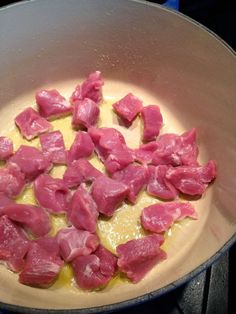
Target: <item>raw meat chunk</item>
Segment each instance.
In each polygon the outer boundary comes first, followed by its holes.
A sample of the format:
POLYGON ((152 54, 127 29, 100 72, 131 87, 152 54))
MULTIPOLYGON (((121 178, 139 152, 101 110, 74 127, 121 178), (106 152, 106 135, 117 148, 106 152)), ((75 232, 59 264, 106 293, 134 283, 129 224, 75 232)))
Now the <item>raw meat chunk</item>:
POLYGON ((69 215, 69 219, 72 224, 73 225, 77 228, 79 229, 83 229, 91 232, 95 232, 96 230, 97 221, 98 215, 97 206, 95 202, 88 191, 85 188, 85 186, 81 185, 73 195, 70 206, 69 215))
POLYGON ((73 188, 78 186, 83 182, 92 182, 98 177, 104 174, 97 169, 87 160, 83 158, 82 158, 72 162, 67 168, 64 174, 63 179, 65 183, 69 188, 73 188))
POLYGON ((122 134, 117 130, 113 128, 105 128, 107 127, 99 128, 92 127, 88 129, 88 132, 91 137, 93 141, 95 146, 95 150, 101 160, 104 162, 112 151, 116 148, 118 147, 118 148, 122 146, 122 144, 125 144, 125 140, 122 134))
POLYGON ((10 219, 22 225, 26 230, 31 232, 34 236, 39 237, 48 234, 51 229, 51 226, 50 219, 47 213, 41 207, 33 206, 35 205, 16 204, 12 204, 7 206, 6 206, 3 211, 8 217, 10 219))
POLYGON ((73 161, 81 158, 88 157, 93 153, 94 149, 94 145, 92 140, 90 136, 87 132, 79 131, 77 133, 74 141, 68 152, 68 156, 67 156, 69 164, 73 162, 73 161))
POLYGON ((100 111, 100 110, 97 104, 92 100, 88 98, 83 99, 85 100, 79 100, 74 102, 72 123, 73 127, 83 127, 88 128, 95 125, 97 123, 100 111))
POLYGON ((4 209, 7 205, 14 204, 14 201, 10 198, 3 192, 0 192, 0 215, 1 217, 4 213, 4 209))
POLYGON ((14 155, 9 159, 9 162, 12 163, 16 164, 25 175, 26 180, 29 181, 33 181, 37 176, 46 171, 48 171, 51 166, 50 160, 44 156, 42 152, 36 148, 31 146, 21 145, 14 155))
POLYGON ((143 120, 144 125, 143 136, 143 140, 146 141, 150 141, 155 140, 155 139, 159 134, 161 128, 163 124, 163 119, 161 114, 160 109, 157 105, 151 105, 144 107, 141 111, 141 116, 143 120))
POLYGON ((70 193, 63 180, 61 179, 57 179, 45 174, 41 174, 34 182, 34 190, 35 196, 40 206, 46 209, 51 213, 56 214, 61 214, 67 212, 70 200, 70 193))
POLYGON ((53 131, 53 132, 42 134, 39 138, 43 153, 48 157, 51 161, 52 162, 56 164, 66 164, 66 154, 64 141, 62 133, 59 131, 53 131))
POLYGON ((6 261, 8 268, 16 272, 20 271, 24 266, 24 262, 25 264, 24 258, 29 248, 29 241, 26 237, 22 229, 18 225, 13 222, 5 215, 0 218, 0 260, 6 261))
POLYGON ((133 162, 134 160, 132 152, 125 144, 121 144, 121 145, 113 148, 108 156, 105 161, 104 164, 107 171, 112 174, 124 168, 133 162))
POLYGON ((20 131, 22 136, 26 138, 28 140, 30 140, 39 135, 48 131, 52 128, 52 126, 45 118, 41 117, 37 111, 30 107, 28 107, 15 118, 15 122, 18 127, 20 131))
POLYGON ((79 256, 73 260, 72 265, 74 271, 75 279, 78 285, 83 289, 91 290, 106 285, 114 275, 117 269, 117 258, 113 254, 103 247, 104 246, 99 245, 98 249, 94 253, 90 255, 84 256, 79 256))
POLYGON ((197 214, 193 206, 189 202, 185 203, 179 202, 168 202, 166 203, 158 203, 147 207, 142 210, 141 219, 142 226, 147 230, 154 232, 159 233, 163 232, 169 229, 175 221, 180 221, 186 217, 190 217, 197 220, 197 214))
POLYGON ((5 167, 0 169, 0 191, 9 197, 15 197, 19 196, 23 189, 25 185, 25 176, 21 171, 18 165, 16 164, 9 163, 5 167))
POLYGON ((153 141, 146 144, 142 144, 138 149, 134 149, 133 152, 134 157, 135 161, 139 162, 143 164, 149 164, 151 163, 153 158, 153 154, 156 150, 158 147, 158 145, 156 141, 153 141))
POLYGON ((95 251, 97 247, 99 244, 99 239, 96 234, 93 234, 87 231, 83 230, 79 230, 73 227, 62 229, 58 232, 57 236, 57 240, 59 244, 60 249, 60 253, 63 258, 66 262, 70 262, 75 258, 78 256, 83 256, 88 255, 95 251))
POLYGON ((57 90, 53 89, 54 90, 40 90, 36 92, 35 96, 37 105, 38 105, 39 112, 41 116, 47 119, 53 119, 65 116, 72 113, 72 108, 70 104, 57 90))
POLYGON ((7 160, 12 154, 13 156, 13 145, 12 140, 6 137, 2 136, 0 136, 0 160, 7 160))
POLYGON ((180 136, 175 134, 164 134, 158 138, 156 142, 158 146, 156 150, 153 154, 152 164, 157 165, 163 165, 163 164, 175 166, 187 165, 196 166, 198 165, 197 159, 198 153, 198 148, 196 142, 196 129, 192 129, 189 131, 184 133, 180 136))
POLYGON ((115 112, 119 115, 122 120, 129 125, 132 123, 135 118, 140 112, 142 109, 142 101, 140 100, 135 96, 131 93, 128 93, 127 95, 117 102, 113 104, 113 108, 115 112))
POLYGON ((146 186, 147 180, 147 171, 145 167, 140 165, 135 165, 131 164, 127 166, 127 167, 120 171, 115 172, 112 177, 114 179, 118 181, 123 183, 129 187, 128 200, 132 203, 134 204, 140 191, 146 186))
POLYGON ((102 100, 102 87, 104 83, 101 77, 101 72, 99 71, 95 71, 95 72, 90 74, 86 80, 80 85, 76 86, 75 90, 72 95, 70 99, 70 100, 72 104, 76 101, 78 100, 82 100, 86 98, 88 98, 92 100, 97 104, 99 104, 102 100))
POLYGON ((166 259, 166 253, 160 249, 160 245, 164 242, 164 237, 160 235, 154 234, 156 235, 150 235, 142 238, 131 240, 125 243, 118 246, 116 250, 118 255, 118 265, 121 271, 125 273, 130 280, 135 283, 139 282, 157 263, 165 259, 166 259))
POLYGON ((123 200, 127 197, 129 193, 129 189, 128 186, 122 183, 112 179, 104 175, 104 176, 99 177, 93 182, 92 189, 92 196, 95 201, 97 205, 97 210, 101 213, 107 216, 112 216, 115 210, 119 207, 123 200))
POLYGON ((166 177, 173 186, 181 192, 188 195, 202 195, 206 189, 210 182, 214 180, 216 176, 216 165, 215 161, 211 160, 204 166, 182 166, 174 168, 169 168, 166 174, 166 177))
POLYGON ((59 246, 57 242, 56 238, 44 237, 34 241, 30 243, 30 248, 27 255, 26 260, 25 266, 23 270, 19 276, 19 282, 23 284, 32 286, 41 287, 47 287, 51 285, 56 279, 64 263, 59 255, 59 246))
POLYGON ((163 165, 156 166, 149 165, 151 166, 148 166, 149 179, 147 187, 147 190, 148 194, 153 195, 165 200, 171 200, 176 198, 178 194, 178 193, 175 187, 170 183, 166 177, 166 173, 169 168, 169 166, 163 165))

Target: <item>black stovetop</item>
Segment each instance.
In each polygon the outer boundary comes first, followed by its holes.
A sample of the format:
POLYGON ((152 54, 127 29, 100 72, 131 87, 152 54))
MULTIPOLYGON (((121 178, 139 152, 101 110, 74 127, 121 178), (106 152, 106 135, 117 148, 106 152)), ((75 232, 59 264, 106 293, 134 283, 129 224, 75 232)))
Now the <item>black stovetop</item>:
MULTIPOLYGON (((171 292, 168 293, 163 296, 136 306, 116 312, 118 314, 191 314, 236 314, 236 299, 235 286, 236 278, 235 274, 236 262, 236 243, 232 248, 218 259, 214 264, 187 283, 171 292)), ((210 0, 179 0, 179 10, 189 16, 211 29, 220 36, 236 50, 236 1, 210 0)), ((1 6, 17 1, 0 1, 1 6)), ((1 309, 0 314, 8 314, 11 312, 1 309)), ((154 0, 151 2, 162 3, 166 1, 154 0)))

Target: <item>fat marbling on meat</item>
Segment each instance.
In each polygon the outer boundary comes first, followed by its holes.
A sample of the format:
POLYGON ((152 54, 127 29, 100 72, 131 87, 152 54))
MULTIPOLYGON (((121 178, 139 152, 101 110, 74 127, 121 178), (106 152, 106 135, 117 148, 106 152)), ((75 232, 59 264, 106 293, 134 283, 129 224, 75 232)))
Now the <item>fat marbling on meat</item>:
POLYGON ((84 98, 86 99, 74 101, 73 108, 72 126, 76 128, 81 127, 88 128, 92 126, 96 125, 97 122, 99 117, 100 110, 97 104, 92 100, 88 98, 84 98))
POLYGON ((89 255, 93 252, 95 251, 99 244, 99 239, 97 235, 89 232, 85 230, 80 230, 73 227, 68 227, 70 228, 65 228, 60 230, 57 234, 57 239, 60 249, 60 253, 63 258, 66 262, 70 262, 78 256, 84 256, 89 255))

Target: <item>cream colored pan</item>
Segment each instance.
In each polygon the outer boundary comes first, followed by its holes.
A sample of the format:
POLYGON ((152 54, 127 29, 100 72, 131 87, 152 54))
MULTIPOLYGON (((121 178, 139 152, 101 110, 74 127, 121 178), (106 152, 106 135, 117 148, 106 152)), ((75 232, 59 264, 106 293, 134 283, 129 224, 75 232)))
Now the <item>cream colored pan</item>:
MULTIPOLYGON (((117 119, 111 113, 111 103, 131 91, 142 99, 145 104, 158 104, 161 108, 165 122, 162 132, 173 132, 180 133, 192 127, 197 129, 200 152, 200 161, 205 162, 209 159, 216 159, 218 166, 218 177, 201 199, 193 201, 200 218, 196 221, 187 220, 183 223, 175 225, 167 235, 165 247, 169 259, 156 266, 139 284, 133 284, 119 276, 104 289, 94 292, 84 292, 70 284, 70 270, 64 269, 59 281, 48 289, 38 289, 18 284, 17 276, 0 265, 0 298, 1 306, 15 311, 33 313, 43 313, 43 310, 55 310, 65 312, 97 313, 132 305, 162 294, 186 281, 209 265, 235 241, 236 221, 236 60, 234 52, 216 36, 183 15, 158 6, 139 1, 117 0, 37 0, 24 2, 0 9, 0 134, 10 134, 14 139, 17 147, 21 142, 13 123, 14 116, 24 107, 34 105, 34 91, 40 87, 55 88, 68 97, 78 83, 94 70, 101 70, 105 81, 101 125, 118 127, 117 119)), ((103 242, 110 249, 127 238, 143 235, 138 219, 141 208, 151 200, 143 193, 135 209, 124 205, 116 214, 118 218, 110 221, 99 221, 99 232, 103 242)), ((128 144, 133 147, 139 145, 140 123, 138 119, 130 130, 120 129, 126 137, 128 144)), ((55 126, 66 131, 67 120, 63 122, 55 122, 55 126)), ((72 134, 68 131, 66 138, 66 146, 70 145, 72 134)), ((29 190, 23 201, 33 201, 29 190)), ((55 220, 57 225, 64 224, 59 218, 55 220)))

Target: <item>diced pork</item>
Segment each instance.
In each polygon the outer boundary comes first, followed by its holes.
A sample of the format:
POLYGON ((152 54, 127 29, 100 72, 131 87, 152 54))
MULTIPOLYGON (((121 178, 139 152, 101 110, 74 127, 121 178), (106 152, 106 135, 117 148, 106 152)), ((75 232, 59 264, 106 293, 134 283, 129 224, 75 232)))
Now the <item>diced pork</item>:
POLYGON ((87 159, 82 158, 72 162, 67 168, 64 174, 63 179, 66 185, 70 188, 74 188, 78 186, 83 182, 92 182, 98 177, 104 174, 101 172, 92 165, 87 159))
POLYGON ((96 234, 93 234, 87 231, 83 230, 79 230, 73 227, 62 229, 58 232, 57 237, 60 249, 60 253, 63 258, 66 262, 70 262, 78 256, 84 256, 89 255, 93 252, 95 251, 99 244, 99 239, 96 234))
POLYGON ((28 231, 35 236, 38 237, 48 234, 51 229, 51 226, 50 219, 47 213, 41 207, 33 206, 35 205, 16 204, 13 204, 6 206, 3 211, 8 217, 10 219, 20 224, 28 231))
POLYGON ((117 102, 113 104, 113 108, 114 110, 125 123, 126 125, 130 125, 142 109, 142 101, 140 100, 135 96, 131 93, 128 93, 127 95, 117 102))
POLYGON ((216 165, 215 161, 211 160, 204 166, 182 166, 174 168, 169 168, 166 174, 166 177, 169 181, 176 189, 185 194, 190 195, 202 195, 205 191, 210 182, 216 178, 216 165))
POLYGON ((99 116, 100 110, 97 104, 92 100, 88 98, 83 99, 85 100, 79 100, 74 102, 73 109, 73 113, 72 124, 74 128, 81 127, 88 128, 92 126, 96 125, 99 116))
POLYGON ((90 194, 85 188, 85 186, 81 185, 73 195, 70 206, 69 215, 69 219, 72 224, 73 225, 77 228, 79 229, 83 229, 91 232, 95 232, 96 230, 97 221, 98 215, 97 206, 95 202, 90 194))
POLYGON ((96 72, 90 74, 86 80, 80 85, 76 86, 75 90, 72 95, 70 99, 70 100, 72 104, 76 101, 78 100, 82 100, 86 98, 88 98, 92 100, 97 104, 99 104, 102 100, 102 87, 104 83, 101 77, 101 73, 100 71, 96 71, 96 72))
POLYGON ((128 199, 131 203, 135 203, 138 195, 141 190, 146 186, 147 182, 147 171, 145 167, 140 165, 135 165, 131 164, 127 166, 127 167, 120 171, 115 172, 112 177, 114 179, 118 181, 123 183, 129 187, 128 199))
POLYGON ((10 198, 3 192, 0 192, 0 215, 1 217, 4 213, 4 209, 7 205, 14 204, 14 201, 10 198))
POLYGON ((28 107, 15 118, 15 122, 18 127, 20 131, 22 136, 26 138, 28 140, 30 140, 39 135, 48 131, 52 128, 52 126, 45 118, 41 117, 37 111, 30 107, 28 107))
POLYGON ((37 105, 38 105, 39 112, 41 116, 47 119, 53 119, 65 116, 71 114, 72 110, 72 108, 70 104, 57 90, 53 89, 54 90, 40 90, 36 92, 35 96, 37 105))
POLYGON ((16 164, 25 175, 26 180, 28 181, 32 181, 39 175, 44 172, 49 170, 51 166, 50 160, 45 156, 44 156, 42 152, 36 148, 31 146, 21 145, 14 155, 9 159, 9 162, 12 163, 16 164))
POLYGON ((189 131, 184 133, 180 136, 175 134, 164 134, 158 138, 157 142, 157 148, 153 155, 152 164, 157 165, 163 165, 163 164, 175 166, 189 165, 194 166, 198 165, 197 159, 198 153, 198 148, 196 142, 196 129, 192 129, 189 131))
POLYGON ((153 141, 146 144, 141 145, 138 149, 134 149, 133 152, 134 157, 135 161, 139 162, 143 164, 149 164, 151 163, 153 158, 153 154, 158 147, 158 145, 156 141, 153 141))
POLYGON ((61 269, 64 263, 59 254, 59 246, 57 242, 56 238, 44 237, 46 238, 39 238, 38 240, 31 242, 29 251, 27 255, 26 260, 25 266, 23 270, 19 276, 19 282, 23 284, 32 286, 41 287, 47 287, 51 285, 55 281, 58 276, 61 269))
POLYGON ((143 120, 144 127, 143 134, 143 140, 146 141, 150 141, 155 140, 155 139, 159 134, 161 128, 163 124, 163 119, 161 114, 160 109, 157 105, 150 105, 145 107, 144 107, 141 112, 141 116, 143 120))
POLYGON ((70 193, 63 180, 61 179, 57 179, 45 174, 41 174, 34 182, 34 193, 36 198, 39 205, 46 209, 51 213, 56 214, 67 213, 70 200, 70 193))
POLYGON ((124 168, 133 162, 134 160, 132 152, 125 144, 121 144, 121 145, 114 148, 110 153, 106 159, 104 163, 105 167, 108 172, 112 174, 124 168))
POLYGON ((130 240, 124 244, 119 245, 116 249, 118 256, 118 265, 121 271, 126 274, 128 278, 132 280, 135 283, 139 282, 157 263, 165 259, 166 259, 166 254, 161 248, 160 250, 160 246, 164 241, 164 237, 160 235, 150 235, 139 239, 130 240))
POLYGON ((165 203, 158 203, 147 207, 142 210, 141 219, 142 226, 147 230, 158 233, 164 232, 170 228, 174 222, 182 220, 186 217, 190 217, 197 220, 197 214, 193 206, 189 202, 185 203, 179 202, 167 202, 165 203))
POLYGON ((92 189, 92 196, 95 201, 96 202, 98 211, 103 214, 107 216, 112 216, 114 212, 120 205, 124 199, 128 196, 129 192, 129 187, 126 185, 122 183, 112 179, 104 175, 104 176, 99 177, 93 182, 92 189))
POLYGON ((25 185, 25 176, 21 171, 21 170, 17 164, 13 164, 9 163, 5 167, 0 169, 0 192, 3 193, 9 197, 15 197, 19 196, 23 189, 25 185))
POLYGON ((13 144, 12 140, 6 137, 2 136, 0 136, 0 160, 4 161, 8 159, 12 154, 13 156, 13 144))
POLYGON ((92 140, 90 136, 87 132, 79 131, 77 133, 73 143, 68 152, 68 157, 67 155, 68 162, 69 164, 75 160, 82 158, 86 158, 88 157, 93 153, 94 149, 94 145, 92 140))
POLYGON ((18 225, 13 222, 5 215, 0 218, 0 260, 5 261, 9 269, 16 272, 20 271, 24 266, 24 258, 29 248, 29 241, 26 237, 22 229, 18 225))
POLYGON ((125 144, 125 140, 122 134, 117 130, 113 128, 105 128, 107 127, 99 128, 92 127, 88 129, 88 132, 91 137, 93 141, 95 146, 95 150, 101 160, 104 162, 112 151, 116 148, 118 147, 118 148, 122 146, 122 144, 125 144))
POLYGON ((176 189, 169 181, 166 177, 166 173, 169 168, 169 166, 163 165, 156 166, 149 165, 148 168, 149 179, 147 187, 147 190, 148 194, 153 195, 165 200, 172 200, 176 198, 178 194, 177 190, 176 189))
POLYGON ((42 134, 39 138, 43 153, 54 163, 57 164, 66 164, 66 154, 64 141, 62 133, 59 131, 53 131, 53 132, 42 134))
POLYGON ((117 258, 113 254, 103 247, 104 246, 99 245, 97 249, 93 254, 85 256, 79 256, 73 260, 72 265, 74 272, 76 283, 83 289, 89 290, 98 288, 107 284, 116 272, 117 268, 117 258))

